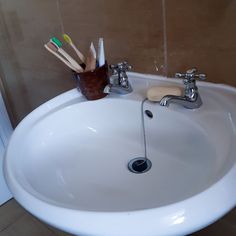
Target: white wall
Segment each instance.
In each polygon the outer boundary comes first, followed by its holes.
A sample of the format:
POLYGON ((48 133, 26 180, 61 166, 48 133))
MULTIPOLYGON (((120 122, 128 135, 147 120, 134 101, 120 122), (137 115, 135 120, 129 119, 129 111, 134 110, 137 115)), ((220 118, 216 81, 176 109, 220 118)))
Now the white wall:
POLYGON ((6 146, 12 133, 12 127, 6 110, 1 94, 0 95, 0 205, 2 204, 11 198, 12 196, 8 189, 3 176, 3 159, 6 146))

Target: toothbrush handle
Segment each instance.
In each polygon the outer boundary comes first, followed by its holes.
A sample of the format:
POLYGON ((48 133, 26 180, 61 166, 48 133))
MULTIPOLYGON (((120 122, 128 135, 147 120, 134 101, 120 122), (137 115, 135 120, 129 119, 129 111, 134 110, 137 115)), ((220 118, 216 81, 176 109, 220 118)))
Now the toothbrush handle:
POLYGON ((78 70, 76 71, 83 72, 83 68, 71 57, 68 53, 61 48, 59 48, 58 51, 70 62, 73 66, 74 67, 78 70))
POLYGON ((45 44, 44 46, 48 51, 54 55, 65 64, 71 69, 75 71, 77 71, 75 67, 72 65, 66 60, 62 57, 52 50, 45 44))
POLYGON ((79 51, 73 43, 70 44, 71 46, 74 50, 81 61, 83 63, 85 63, 85 58, 83 54, 79 51))

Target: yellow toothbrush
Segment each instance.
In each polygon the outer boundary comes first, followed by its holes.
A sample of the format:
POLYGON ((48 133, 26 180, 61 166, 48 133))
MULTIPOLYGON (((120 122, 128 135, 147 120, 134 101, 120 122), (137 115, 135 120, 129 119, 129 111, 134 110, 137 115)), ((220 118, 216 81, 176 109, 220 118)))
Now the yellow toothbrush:
POLYGON ((67 42, 74 50, 81 61, 83 63, 85 63, 85 59, 84 55, 80 52, 74 44, 69 36, 70 35, 65 34, 61 35, 63 36, 65 42, 67 42))

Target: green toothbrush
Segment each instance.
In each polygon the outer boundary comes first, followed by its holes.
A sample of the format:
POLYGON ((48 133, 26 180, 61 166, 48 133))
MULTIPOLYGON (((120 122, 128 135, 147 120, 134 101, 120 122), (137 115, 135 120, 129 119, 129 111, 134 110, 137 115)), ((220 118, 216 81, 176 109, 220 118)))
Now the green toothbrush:
POLYGON ((60 49, 62 46, 62 44, 60 40, 55 37, 52 37, 51 40, 54 44, 55 43, 60 49))
POLYGON ((66 51, 62 49, 62 44, 59 39, 55 38, 57 37, 52 37, 50 40, 50 41, 56 48, 59 53, 61 53, 61 55, 62 55, 70 62, 73 67, 75 67, 77 72, 82 72, 83 70, 83 68, 69 55, 66 51))

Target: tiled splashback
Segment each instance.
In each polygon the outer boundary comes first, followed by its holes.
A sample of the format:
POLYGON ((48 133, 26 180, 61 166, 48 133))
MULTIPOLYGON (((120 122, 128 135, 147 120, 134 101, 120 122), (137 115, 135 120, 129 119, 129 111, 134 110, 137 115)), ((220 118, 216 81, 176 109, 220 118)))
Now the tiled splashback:
POLYGON ((236 0, 230 0, 118 0, 114 1, 100 0, 86 1, 82 0, 0 0, 0 76, 3 82, 8 102, 13 115, 13 121, 16 125, 25 115, 45 101, 75 86, 68 69, 45 50, 43 45, 51 36, 60 36, 64 32, 69 34, 81 50, 85 54, 91 41, 97 42, 98 37, 104 37, 107 61, 111 63, 127 60, 137 72, 166 75, 171 76, 178 71, 184 71, 193 66, 197 66, 204 72, 208 74, 208 81, 230 84, 236 86, 235 70, 236 60, 236 0))

